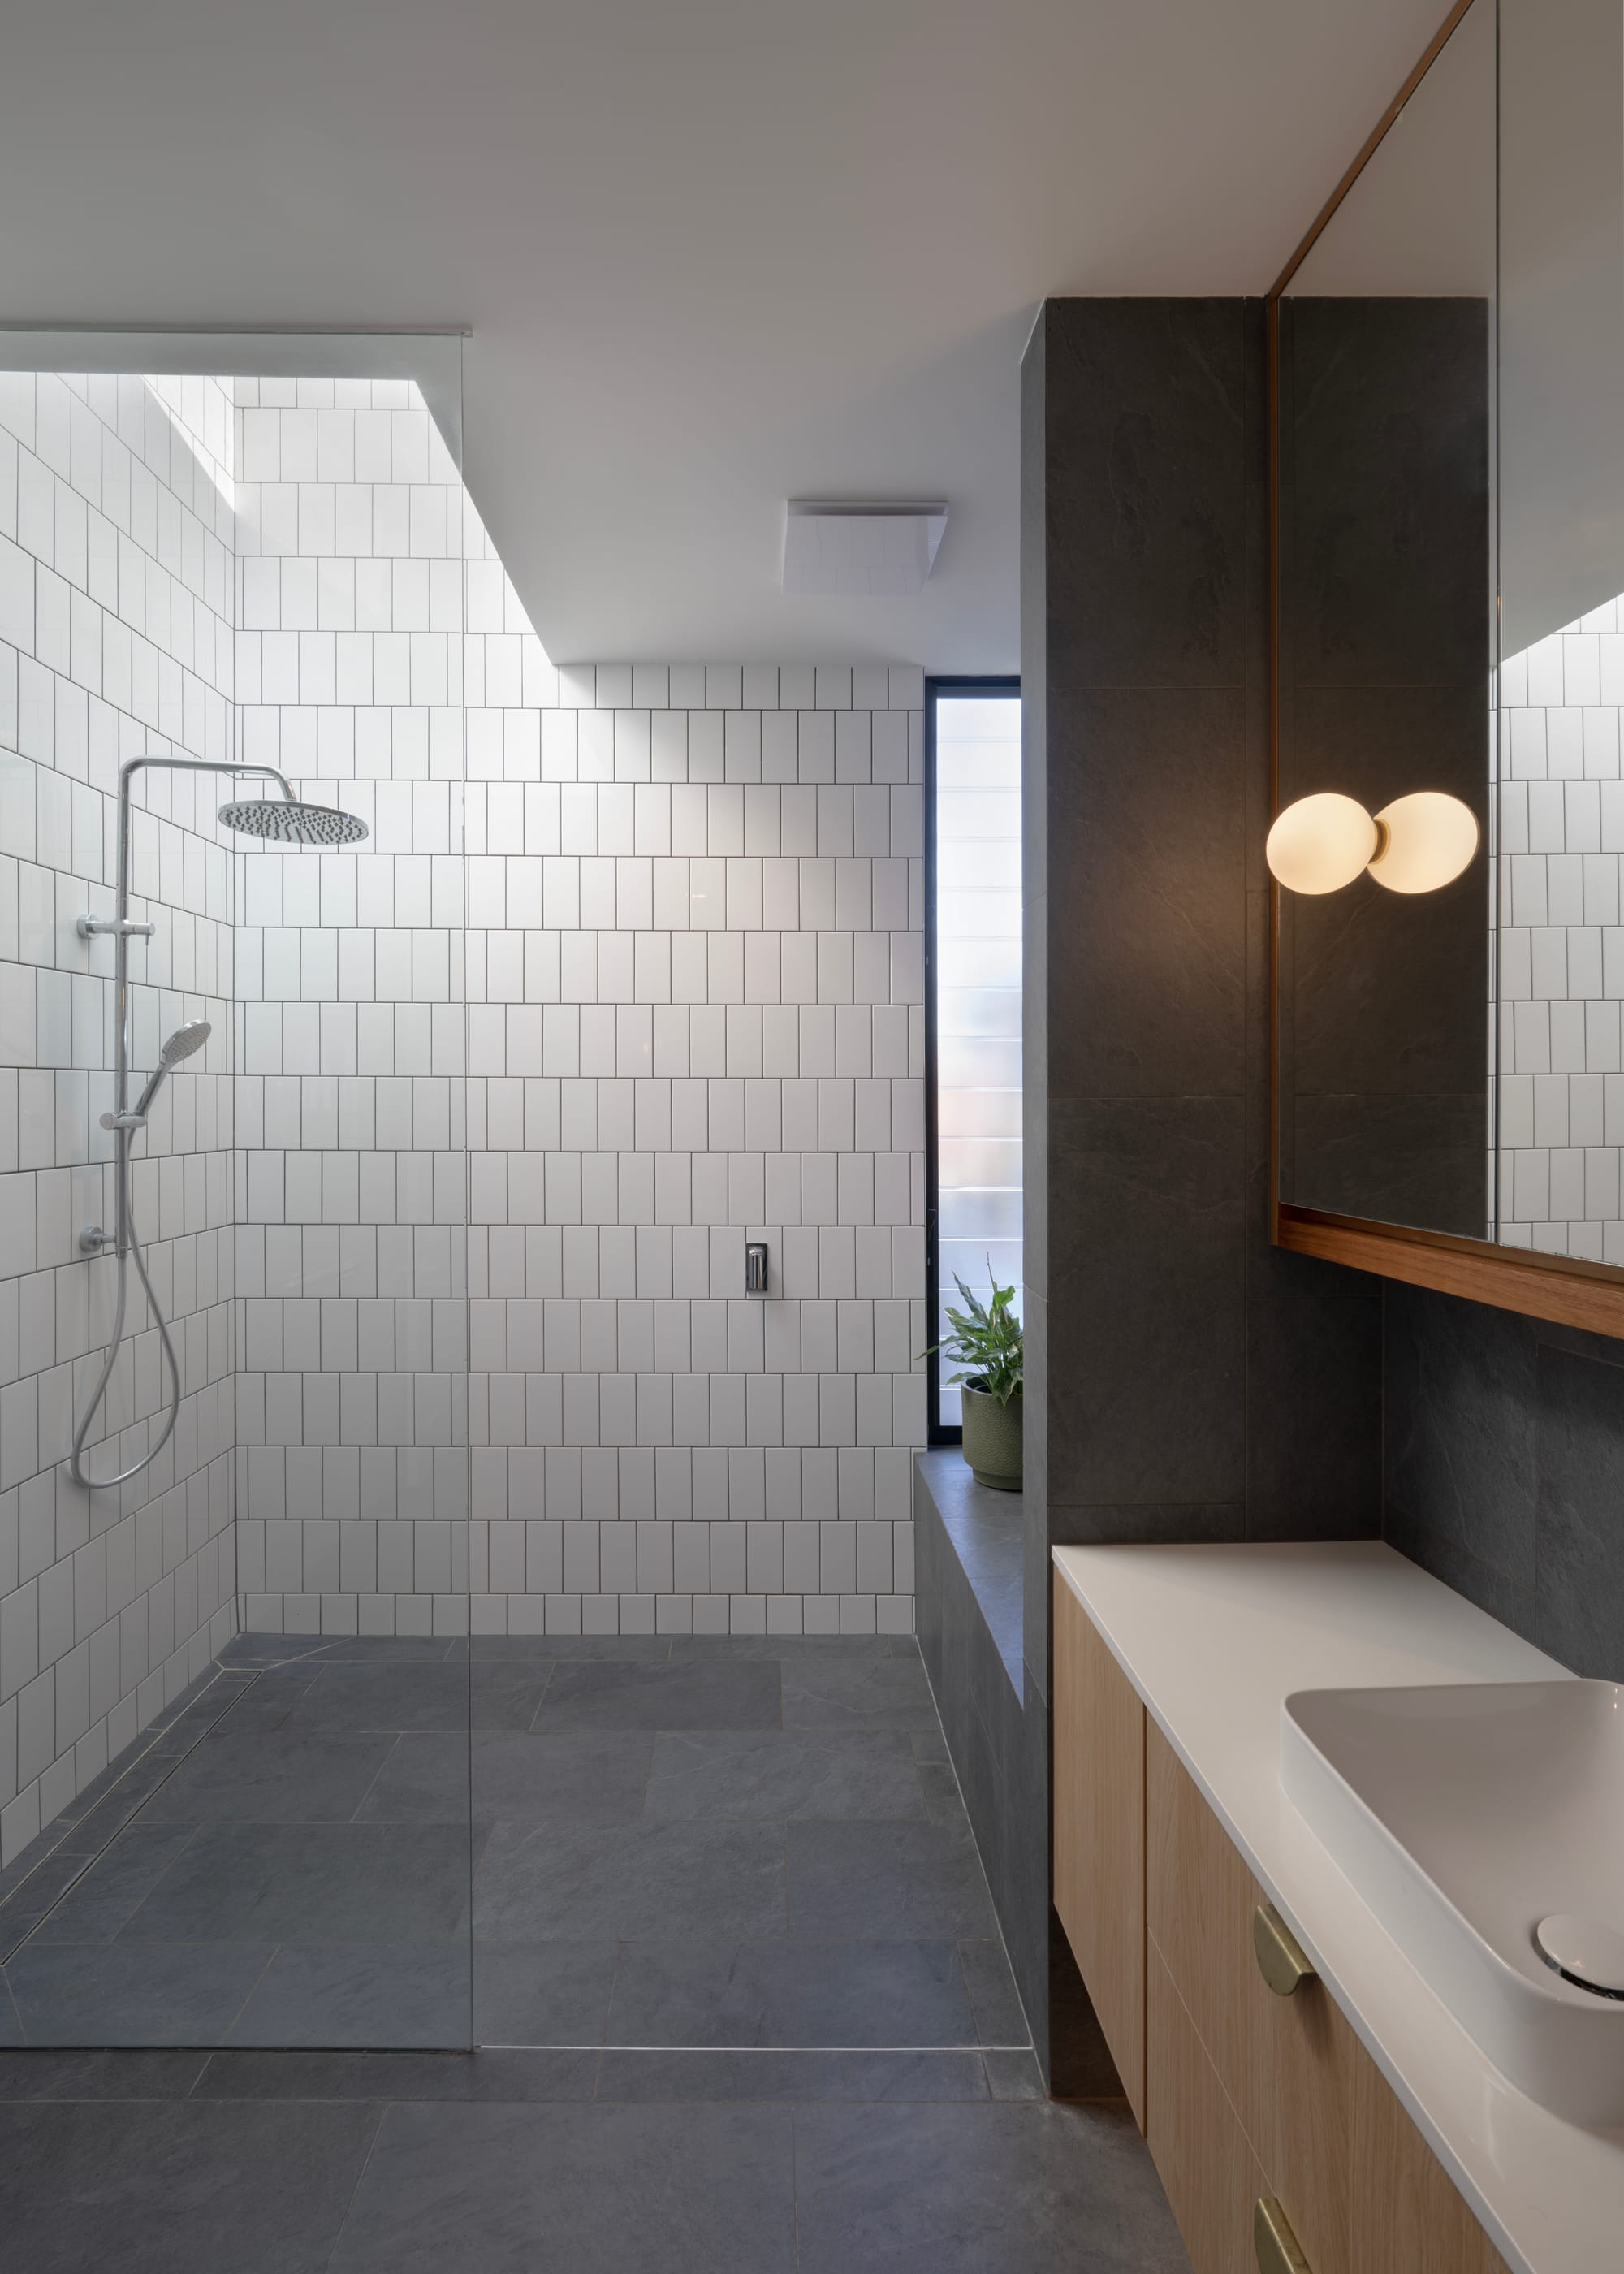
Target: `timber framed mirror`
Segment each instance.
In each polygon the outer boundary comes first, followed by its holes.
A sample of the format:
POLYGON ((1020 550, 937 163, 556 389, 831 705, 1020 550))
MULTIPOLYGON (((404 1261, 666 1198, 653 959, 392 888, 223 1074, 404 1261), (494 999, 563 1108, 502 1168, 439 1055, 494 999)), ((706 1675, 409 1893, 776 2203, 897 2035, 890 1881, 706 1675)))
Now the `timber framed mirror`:
POLYGON ((1624 422, 1615 403, 1624 355, 1624 9, 1618 0, 1459 0, 1269 295, 1274 961, 1274 1229, 1279 1245, 1518 1311, 1624 1336, 1624 422))

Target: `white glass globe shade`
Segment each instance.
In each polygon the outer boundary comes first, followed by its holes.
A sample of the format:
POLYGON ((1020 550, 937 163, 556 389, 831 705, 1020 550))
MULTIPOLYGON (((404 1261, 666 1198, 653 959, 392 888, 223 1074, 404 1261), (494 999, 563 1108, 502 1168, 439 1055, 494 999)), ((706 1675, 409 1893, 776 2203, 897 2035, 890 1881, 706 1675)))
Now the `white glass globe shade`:
POLYGON ((1386 842, 1369 867, 1373 879, 1389 890, 1408 894, 1428 893, 1453 881, 1469 866, 1477 849, 1479 832, 1475 817, 1462 802, 1447 794, 1424 790, 1402 797, 1384 808, 1375 819, 1386 831, 1386 842))
POLYGON ((1353 798, 1328 791, 1307 796, 1287 807, 1275 819, 1265 844, 1268 869, 1283 887, 1301 894, 1321 894, 1337 891, 1350 884, 1371 862, 1380 840, 1373 819, 1353 798))

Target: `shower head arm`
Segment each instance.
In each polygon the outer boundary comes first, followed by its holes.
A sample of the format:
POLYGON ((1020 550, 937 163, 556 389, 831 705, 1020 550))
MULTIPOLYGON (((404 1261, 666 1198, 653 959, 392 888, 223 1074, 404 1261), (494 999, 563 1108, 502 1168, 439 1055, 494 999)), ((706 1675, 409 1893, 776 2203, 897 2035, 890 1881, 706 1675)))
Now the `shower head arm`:
POLYGON ((139 769, 150 767, 234 775, 253 775, 275 780, 288 802, 297 802, 291 785, 282 773, 266 764, 192 760, 156 755, 139 755, 123 763, 119 774, 121 797, 127 793, 132 775, 139 769))

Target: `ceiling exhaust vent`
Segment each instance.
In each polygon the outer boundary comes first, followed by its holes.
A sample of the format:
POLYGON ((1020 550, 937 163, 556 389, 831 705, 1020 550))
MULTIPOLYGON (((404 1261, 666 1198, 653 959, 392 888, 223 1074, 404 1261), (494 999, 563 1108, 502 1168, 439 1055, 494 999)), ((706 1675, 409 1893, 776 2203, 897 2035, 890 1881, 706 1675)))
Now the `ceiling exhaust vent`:
POLYGON ((892 597, 921 592, 935 562, 947 522, 946 504, 838 504, 792 500, 787 507, 783 577, 785 592, 802 595, 892 597))

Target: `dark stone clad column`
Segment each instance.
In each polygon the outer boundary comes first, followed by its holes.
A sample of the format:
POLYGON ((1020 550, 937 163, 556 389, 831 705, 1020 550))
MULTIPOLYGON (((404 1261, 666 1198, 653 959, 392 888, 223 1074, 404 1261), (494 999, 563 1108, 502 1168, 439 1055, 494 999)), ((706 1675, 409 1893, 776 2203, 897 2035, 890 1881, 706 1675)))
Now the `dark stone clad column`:
MULTIPOLYGON (((1022 678, 1024 712, 1026 957, 1026 1670, 1033 1699, 1048 1701, 1049 1550, 1052 1543, 1365 1536, 1380 1530, 1380 1308, 1377 1282, 1273 1249, 1268 1238, 1267 749, 1264 316, 1252 301, 1051 300, 1036 325, 1023 365, 1022 678)), ((1060 2018, 1075 2011, 1074 1984, 1051 1983, 1056 2088, 1069 2058, 1060 2018)))

